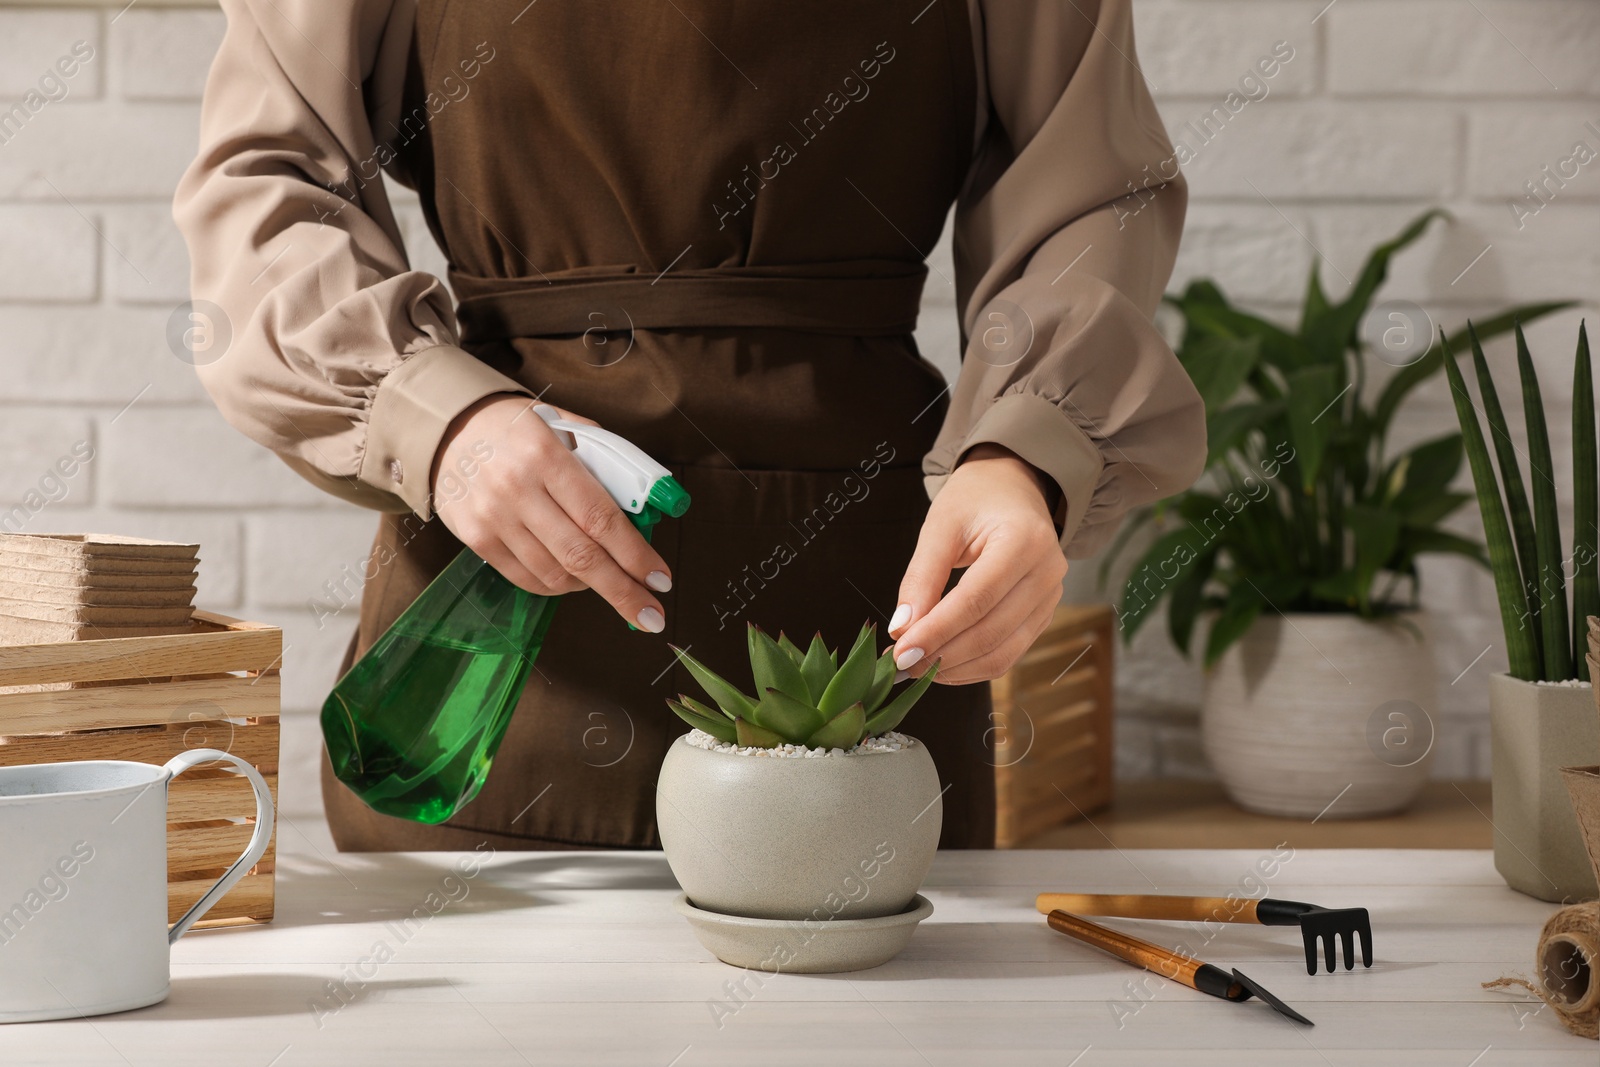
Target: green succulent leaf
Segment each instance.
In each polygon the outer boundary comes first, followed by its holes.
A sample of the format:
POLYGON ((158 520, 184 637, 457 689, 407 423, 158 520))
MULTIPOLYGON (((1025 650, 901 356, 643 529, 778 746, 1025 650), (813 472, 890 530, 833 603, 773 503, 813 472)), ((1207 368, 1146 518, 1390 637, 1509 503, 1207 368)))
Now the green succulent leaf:
POLYGON ((724 742, 732 743, 736 741, 736 728, 734 723, 719 713, 712 717, 699 714, 684 704, 669 698, 667 702, 670 709, 681 719, 692 727, 700 730, 724 742))
POLYGON ((773 687, 796 701, 810 701, 810 693, 799 667, 782 648, 752 622, 747 627, 747 645, 755 686, 758 693, 773 687))
POLYGON ((778 689, 769 687, 763 690, 763 695, 754 712, 755 723, 780 735, 790 743, 802 743, 827 721, 821 712, 810 704, 795 699, 778 689))
POLYGON ((921 697, 932 683, 939 668, 939 661, 935 660, 924 674, 903 690, 890 702, 871 716, 866 723, 867 736, 878 736, 898 726, 910 709, 921 697))
POLYGON ((672 649, 678 658, 726 715, 735 719, 752 716, 755 706, 755 701, 693 657, 686 651, 673 645, 672 649))
POLYGON ((1572 420, 1574 510, 1572 613, 1573 664, 1577 679, 1588 681, 1587 648, 1587 617, 1600 614, 1600 503, 1597 489, 1600 470, 1597 466, 1596 415, 1591 359, 1585 323, 1580 323, 1574 373, 1572 420))
POLYGON ((692 711, 702 716, 726 721, 731 725, 732 717, 718 709, 705 704, 694 698, 685 694, 680 694, 677 699, 692 711))
POLYGON ((800 666, 804 657, 804 652, 787 637, 781 630, 776 642, 788 655, 796 667, 800 666))
POLYGON ((736 743, 742 746, 760 748, 775 748, 788 742, 783 737, 744 718, 737 718, 734 723, 736 730, 736 743))
POLYGON ((865 737, 866 717, 863 706, 859 701, 840 712, 819 729, 810 735, 804 743, 813 748, 832 748, 851 749, 865 737))
POLYGON ((802 676, 808 686, 808 699, 814 703, 819 700, 835 670, 828 650, 819 631, 814 636, 806 652, 800 668, 802 676))
POLYGON ((843 664, 828 683, 817 702, 817 707, 825 717, 830 718, 851 704, 861 701, 865 696, 873 678, 875 656, 874 645, 875 624, 868 623, 863 628, 843 664))
POLYGON ((1526 589, 1522 586, 1510 525, 1482 426, 1449 342, 1443 339, 1443 363, 1456 409, 1477 494, 1505 637, 1511 676, 1525 680, 1539 680, 1543 666, 1530 631, 1524 628, 1524 619, 1531 616, 1526 589))
POLYGON ((893 683, 893 677, 896 672, 893 655, 894 647, 891 643, 880 655, 875 663, 873 676, 866 695, 862 701, 868 714, 874 712, 885 700, 893 683))
POLYGON ((1533 641, 1536 659, 1543 663, 1542 628, 1538 620, 1539 599, 1537 592, 1537 552, 1533 513, 1522 477, 1517 447, 1513 439, 1498 397, 1498 393, 1477 333, 1469 320, 1467 327, 1484 416, 1497 461, 1522 582, 1529 595, 1529 605, 1534 620, 1528 635, 1533 641))
POLYGON ((1568 624, 1568 606, 1552 453, 1538 379, 1520 322, 1514 325, 1528 447, 1536 536, 1536 565, 1534 569, 1537 589, 1530 599, 1537 597, 1541 622, 1544 678, 1551 680, 1563 680, 1575 677, 1568 624))

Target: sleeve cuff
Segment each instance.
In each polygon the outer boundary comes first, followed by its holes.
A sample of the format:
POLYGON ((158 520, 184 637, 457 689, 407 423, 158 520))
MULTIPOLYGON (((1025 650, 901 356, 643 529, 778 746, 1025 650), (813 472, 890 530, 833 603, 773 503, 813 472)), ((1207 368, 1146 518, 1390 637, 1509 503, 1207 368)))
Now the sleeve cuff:
MULTIPOLYGON (((1065 412, 1047 398, 1032 393, 1010 393, 997 398, 983 411, 954 453, 954 462, 975 445, 986 443, 1000 444, 1052 479, 1060 489, 1060 501, 1055 518, 1064 552, 1071 543, 1086 515, 1105 462, 1098 448, 1065 412)), ((948 472, 924 478, 930 497, 936 493, 948 476, 948 472)))
POLYGON ((358 475, 363 483, 399 497, 424 521, 433 518, 430 477, 434 459, 447 428, 457 415, 484 397, 498 393, 533 395, 527 388, 457 346, 440 345, 412 354, 381 380, 370 409, 365 450, 358 475))

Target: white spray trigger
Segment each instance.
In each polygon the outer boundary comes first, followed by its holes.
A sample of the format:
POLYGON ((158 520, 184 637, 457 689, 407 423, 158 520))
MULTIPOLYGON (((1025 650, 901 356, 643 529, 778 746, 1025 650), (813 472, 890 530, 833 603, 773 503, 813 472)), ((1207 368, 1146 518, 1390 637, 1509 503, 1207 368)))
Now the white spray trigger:
POLYGON ((621 509, 632 514, 642 513, 651 488, 658 479, 670 475, 670 471, 636 446, 616 433, 562 418, 556 408, 547 404, 538 404, 532 410, 554 430, 571 435, 574 455, 596 478, 621 509))

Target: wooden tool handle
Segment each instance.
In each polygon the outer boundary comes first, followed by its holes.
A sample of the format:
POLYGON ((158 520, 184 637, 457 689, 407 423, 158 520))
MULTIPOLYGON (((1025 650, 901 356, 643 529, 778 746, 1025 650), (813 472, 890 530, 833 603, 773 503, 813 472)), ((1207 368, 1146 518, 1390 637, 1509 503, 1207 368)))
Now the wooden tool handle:
POLYGON ((1164 976, 1196 989, 1195 972, 1203 965, 1198 960, 1180 955, 1152 943, 1108 928, 1060 910, 1052 910, 1047 915, 1047 920, 1052 929, 1164 976))
POLYGON ((1256 901, 1252 899, 1131 894, 1121 895, 1043 893, 1036 898, 1036 909, 1046 914, 1057 910, 1081 914, 1148 919, 1163 919, 1185 921, 1211 921, 1241 923, 1257 923, 1256 901))

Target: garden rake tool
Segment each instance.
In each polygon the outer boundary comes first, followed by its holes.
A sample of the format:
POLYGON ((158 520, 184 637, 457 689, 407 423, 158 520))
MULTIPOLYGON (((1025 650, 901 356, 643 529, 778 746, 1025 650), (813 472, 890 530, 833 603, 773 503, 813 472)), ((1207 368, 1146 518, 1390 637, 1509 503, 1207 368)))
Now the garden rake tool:
POLYGON ((1236 969, 1230 972, 1061 910, 1047 912, 1047 921, 1052 929, 1209 995, 1234 1002, 1242 1002, 1255 996, 1284 1016, 1305 1025, 1315 1024, 1236 969))
POLYGON ((1270 926, 1299 926, 1302 933, 1308 974, 1316 975, 1320 941, 1328 972, 1336 970, 1336 937, 1342 944, 1345 970, 1354 968, 1356 935, 1360 937, 1363 967, 1372 967, 1372 935, 1368 911, 1363 908, 1330 909, 1307 903, 1269 898, 1250 899, 1133 894, 1091 894, 1043 893, 1036 900, 1036 909, 1045 914, 1058 910, 1090 915, 1200 922, 1211 921, 1260 924, 1270 926))

